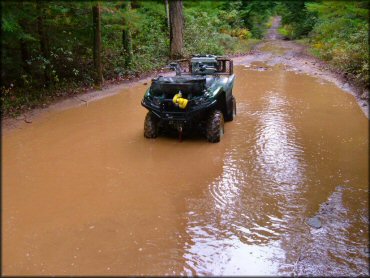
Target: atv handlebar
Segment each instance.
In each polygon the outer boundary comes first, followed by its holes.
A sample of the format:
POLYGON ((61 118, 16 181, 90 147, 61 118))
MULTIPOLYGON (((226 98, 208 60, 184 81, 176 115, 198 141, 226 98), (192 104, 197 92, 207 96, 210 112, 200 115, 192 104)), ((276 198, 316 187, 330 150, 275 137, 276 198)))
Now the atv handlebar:
POLYGON ((176 72, 176 74, 177 76, 181 76, 181 68, 179 64, 180 63, 172 62, 169 64, 171 65, 164 67, 171 70, 175 70, 176 72))

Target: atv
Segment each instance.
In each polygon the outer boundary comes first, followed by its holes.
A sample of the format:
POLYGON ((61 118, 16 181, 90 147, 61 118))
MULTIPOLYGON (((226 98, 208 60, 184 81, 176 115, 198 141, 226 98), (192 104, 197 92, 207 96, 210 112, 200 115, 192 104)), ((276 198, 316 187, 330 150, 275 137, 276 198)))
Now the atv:
POLYGON ((145 94, 141 104, 149 110, 145 118, 144 127, 144 136, 147 138, 156 138, 160 131, 170 128, 178 131, 180 142, 184 129, 200 128, 205 134, 208 141, 214 143, 219 142, 224 133, 224 121, 232 121, 236 115, 236 100, 232 93, 235 77, 233 73, 233 61, 227 58, 211 55, 194 55, 193 58, 176 61, 170 64, 169 68, 176 71, 176 75, 169 77, 162 76, 152 79, 151 85, 145 94))

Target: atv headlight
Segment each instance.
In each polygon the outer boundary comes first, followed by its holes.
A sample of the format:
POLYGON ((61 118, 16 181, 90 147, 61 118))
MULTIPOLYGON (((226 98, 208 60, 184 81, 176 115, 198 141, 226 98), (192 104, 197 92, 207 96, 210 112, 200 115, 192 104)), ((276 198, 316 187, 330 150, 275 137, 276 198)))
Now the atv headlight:
POLYGON ((161 103, 160 99, 156 97, 153 97, 153 105, 159 107, 160 107, 161 103))

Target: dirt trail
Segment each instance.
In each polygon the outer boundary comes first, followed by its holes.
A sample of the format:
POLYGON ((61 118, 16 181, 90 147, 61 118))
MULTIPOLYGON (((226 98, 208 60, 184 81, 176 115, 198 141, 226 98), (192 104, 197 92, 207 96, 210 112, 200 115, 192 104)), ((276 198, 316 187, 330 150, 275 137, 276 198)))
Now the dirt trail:
POLYGON ((265 39, 272 40, 282 39, 282 37, 278 32, 278 28, 280 27, 281 23, 281 17, 277 16, 278 17, 274 17, 273 19, 271 28, 268 31, 265 39))
POLYGON ((250 54, 245 56, 235 58, 235 64, 248 65, 254 62, 262 62, 271 66, 279 64, 285 66, 285 70, 310 75, 335 84, 335 85, 354 96, 359 106, 368 119, 369 117, 369 99, 360 97, 363 95, 369 95, 369 91, 364 91, 348 83, 340 74, 333 72, 327 64, 309 54, 306 46, 297 43, 293 41, 282 40, 282 36, 278 34, 278 29, 281 23, 281 17, 275 17, 272 26, 269 30, 264 41, 256 46, 250 54))
POLYGON ((211 145, 201 136, 187 136, 181 144, 173 136, 162 136, 154 140, 143 138, 143 123, 146 112, 140 102, 148 85, 142 81, 109 91, 112 96, 98 99, 102 93, 84 95, 86 102, 61 104, 60 110, 41 114, 30 124, 22 124, 3 133, 2 188, 2 274, 19 276, 30 275, 178 275, 281 275, 348 276, 369 275, 369 212, 368 208, 369 152, 368 120, 352 95, 318 75, 312 74, 312 66, 297 54, 300 46, 279 40, 266 40, 250 55, 236 59, 234 94, 237 100, 237 118, 225 126, 225 134, 220 143, 211 145), (314 218, 318 229, 309 224, 314 218))

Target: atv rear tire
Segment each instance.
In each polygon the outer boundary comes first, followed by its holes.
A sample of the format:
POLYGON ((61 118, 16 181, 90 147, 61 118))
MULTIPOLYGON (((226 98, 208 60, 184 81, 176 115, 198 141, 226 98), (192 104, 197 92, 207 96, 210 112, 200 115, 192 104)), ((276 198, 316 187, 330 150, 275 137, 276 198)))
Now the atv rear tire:
POLYGON ((236 100, 234 96, 232 96, 232 110, 228 112, 225 118, 226 121, 233 121, 234 117, 235 119, 236 113, 236 100))
POLYGON ((206 132, 206 136, 208 141, 214 143, 215 143, 219 142, 224 133, 224 120, 222 112, 218 110, 215 110, 211 112, 207 121, 206 132))
POLYGON ((153 113, 149 112, 148 112, 145 118, 144 125, 144 137, 149 138, 156 138, 158 135, 158 119, 153 113))

